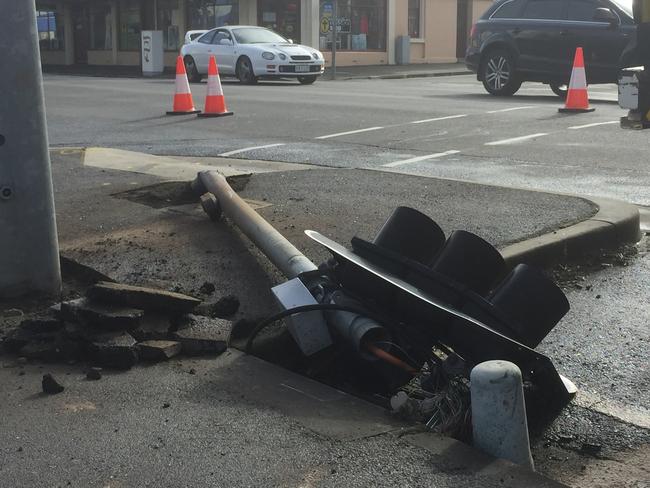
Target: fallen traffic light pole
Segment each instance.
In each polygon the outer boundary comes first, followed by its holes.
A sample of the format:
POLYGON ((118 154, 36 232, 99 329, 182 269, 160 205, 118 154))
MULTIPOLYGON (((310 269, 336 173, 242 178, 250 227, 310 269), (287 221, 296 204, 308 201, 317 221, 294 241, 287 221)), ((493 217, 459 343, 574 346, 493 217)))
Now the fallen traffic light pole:
POLYGON ((207 213, 215 220, 223 214, 242 230, 289 280, 271 289, 284 311, 259 324, 248 339, 247 350, 251 352, 255 336, 268 325, 280 319, 287 319, 289 331, 305 358, 339 346, 352 371, 370 392, 386 395, 409 383, 424 369, 432 375, 437 372, 447 377, 453 372, 467 379, 473 367, 485 361, 502 360, 514 363, 522 372, 529 424, 534 427, 543 426, 555 417, 575 393, 574 385, 558 373, 550 359, 534 349, 568 311, 569 305, 562 291, 539 271, 522 263, 509 272, 499 252, 480 237, 465 231, 455 231, 448 238, 433 220, 416 210, 406 207, 397 207, 372 242, 353 237, 351 250, 315 231, 305 230, 306 235, 329 251, 334 258, 317 267, 237 195, 220 173, 210 171, 199 173, 193 185, 207 213))

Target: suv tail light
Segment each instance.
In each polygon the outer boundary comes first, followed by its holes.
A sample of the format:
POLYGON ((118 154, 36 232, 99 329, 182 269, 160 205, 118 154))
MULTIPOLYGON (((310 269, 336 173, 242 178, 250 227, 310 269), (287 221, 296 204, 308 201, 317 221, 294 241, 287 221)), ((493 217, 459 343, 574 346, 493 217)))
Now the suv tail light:
POLYGON ((473 24, 470 31, 470 39, 474 39, 476 34, 477 26, 477 24, 473 24))

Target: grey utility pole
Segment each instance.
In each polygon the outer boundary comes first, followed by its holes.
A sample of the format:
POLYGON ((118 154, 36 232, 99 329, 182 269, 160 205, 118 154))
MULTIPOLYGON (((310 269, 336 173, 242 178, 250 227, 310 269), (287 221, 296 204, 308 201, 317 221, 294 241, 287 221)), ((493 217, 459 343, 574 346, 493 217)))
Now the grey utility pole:
POLYGON ((332 79, 335 80, 336 78, 336 60, 337 44, 338 32, 337 23, 338 25, 337 6, 338 0, 333 0, 333 8, 331 25, 332 33, 332 46, 331 50, 332 72, 332 79))
POLYGON ((34 0, 0 0, 0 56, 2 71, 0 78, 0 298, 30 294, 55 294, 60 292, 61 280, 50 161, 49 157, 35 5, 34 0))

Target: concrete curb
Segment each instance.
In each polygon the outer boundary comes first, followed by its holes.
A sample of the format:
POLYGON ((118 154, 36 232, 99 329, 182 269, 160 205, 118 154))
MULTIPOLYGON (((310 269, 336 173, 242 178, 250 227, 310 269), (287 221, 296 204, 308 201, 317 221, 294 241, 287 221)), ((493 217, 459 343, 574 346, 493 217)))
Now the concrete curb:
MULTIPOLYGON (((542 267, 557 264, 566 260, 578 260, 586 255, 592 255, 606 249, 614 249, 624 244, 634 244, 642 238, 640 210, 635 205, 612 199, 563 193, 557 193, 528 188, 479 183, 474 181, 451 178, 426 177, 458 182, 537 193, 547 193, 577 198, 590 202, 598 207, 598 211, 590 218, 545 234, 508 245, 499 249, 507 264, 511 268, 520 263, 530 264, 542 267)), ((385 168, 370 168, 369 171, 386 171, 385 168)))
POLYGON ((600 208, 593 217, 570 226, 533 238, 510 245, 500 250, 507 264, 511 267, 519 263, 533 264, 538 266, 556 264, 562 260, 573 260, 582 256, 595 253, 605 249, 612 249, 621 245, 637 242, 641 239, 639 210, 634 205, 611 199, 591 197, 589 198, 579 197, 592 202, 600 208))

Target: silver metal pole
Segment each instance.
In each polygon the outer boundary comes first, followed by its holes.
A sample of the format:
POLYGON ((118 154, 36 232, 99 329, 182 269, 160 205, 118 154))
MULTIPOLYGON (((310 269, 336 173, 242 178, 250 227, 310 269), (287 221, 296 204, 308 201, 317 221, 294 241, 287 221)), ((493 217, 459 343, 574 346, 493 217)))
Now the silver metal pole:
POLYGON ((60 293, 61 281, 50 162, 48 148, 35 4, 34 0, 0 0, 0 49, 4 67, 0 82, 0 298, 31 293, 60 293))
POLYGON ((332 25, 332 47, 331 51, 332 65, 332 79, 335 80, 336 78, 336 55, 337 49, 338 27, 337 6, 338 0, 333 0, 332 25))
POLYGON ((235 223, 242 231, 267 257, 287 278, 292 279, 304 272, 317 270, 316 266, 272 226, 258 214, 236 194, 227 182, 225 177, 216 171, 204 171, 199 174, 197 179, 200 184, 195 180, 194 187, 200 189, 201 194, 204 190, 214 195, 217 199, 223 213, 235 223))

